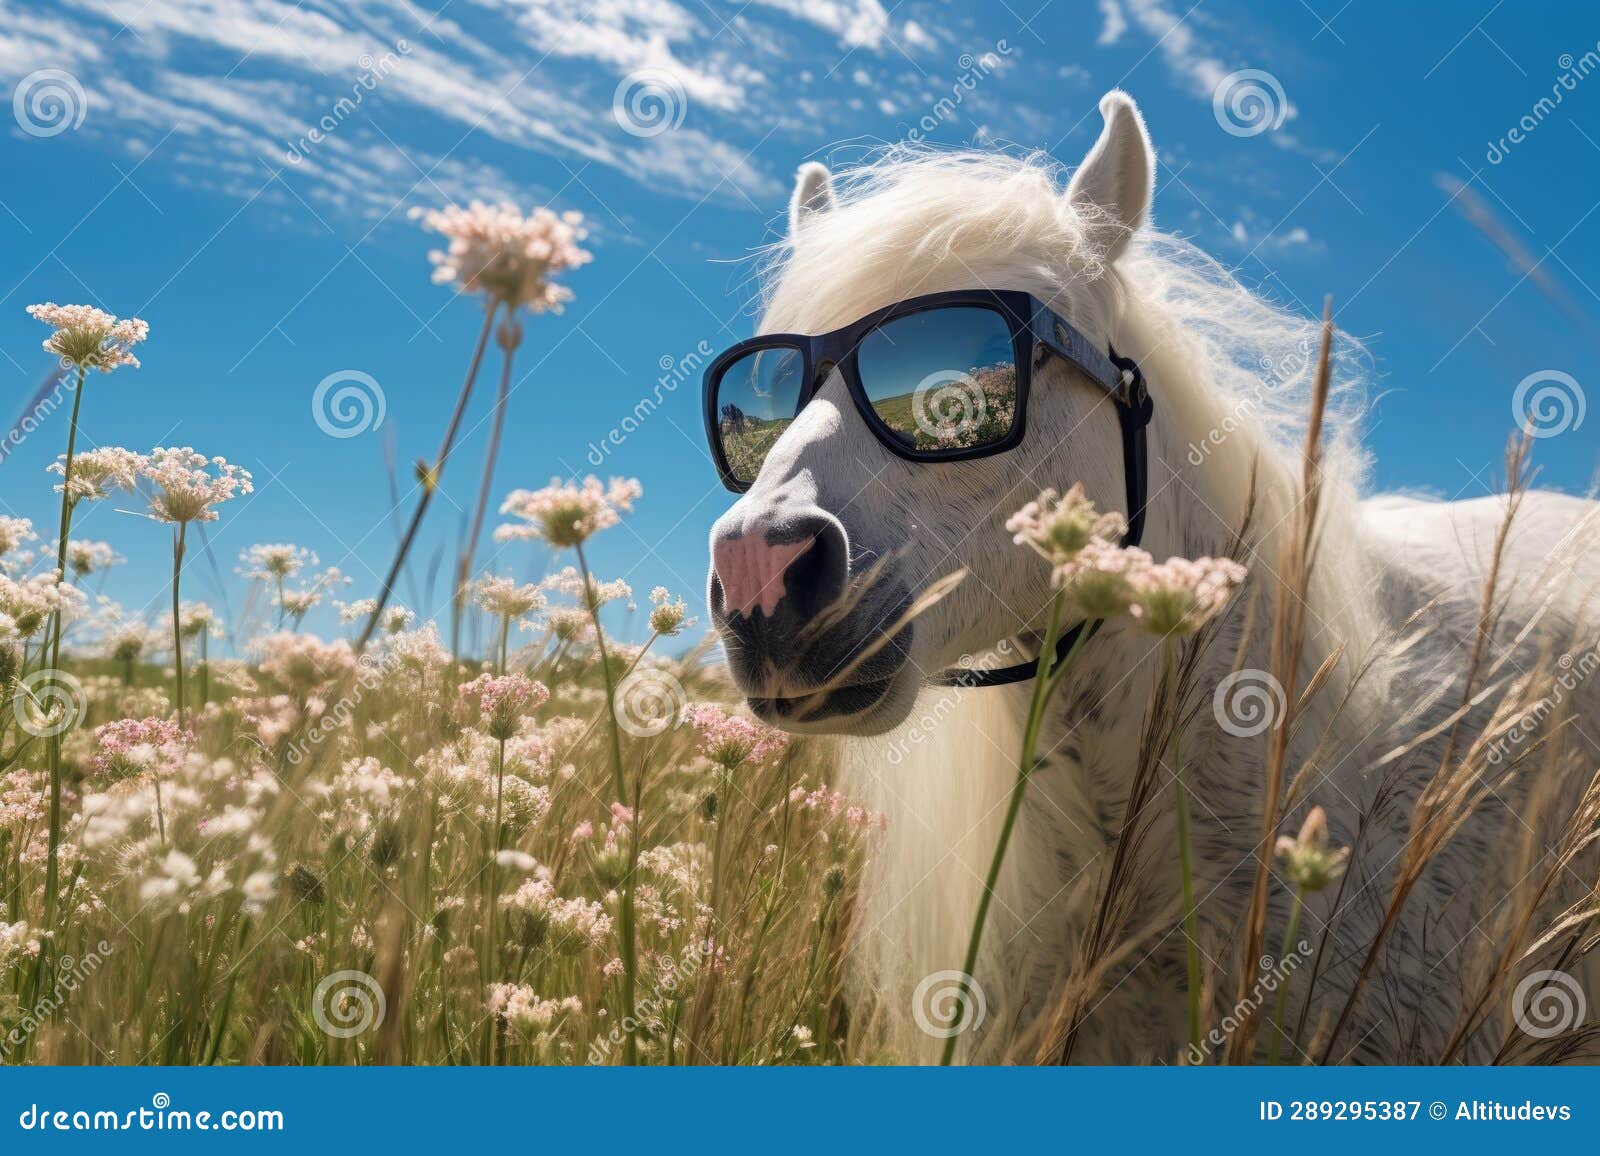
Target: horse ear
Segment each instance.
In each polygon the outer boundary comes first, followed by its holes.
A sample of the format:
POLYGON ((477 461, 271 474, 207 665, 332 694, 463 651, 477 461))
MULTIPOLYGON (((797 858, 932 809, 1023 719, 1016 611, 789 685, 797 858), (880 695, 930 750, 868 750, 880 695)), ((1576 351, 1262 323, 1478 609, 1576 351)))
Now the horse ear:
POLYGON ((812 216, 833 210, 834 202, 831 175, 828 169, 820 163, 808 162, 798 169, 795 188, 790 203, 790 236, 798 235, 812 216))
POLYGON ((1111 90, 1098 103, 1105 124, 1099 138, 1076 171, 1068 187, 1067 198, 1076 209, 1085 210, 1091 238, 1104 250, 1107 260, 1115 260, 1126 247, 1133 233, 1145 223, 1153 194, 1155 157, 1144 122, 1133 99, 1120 90, 1111 90))

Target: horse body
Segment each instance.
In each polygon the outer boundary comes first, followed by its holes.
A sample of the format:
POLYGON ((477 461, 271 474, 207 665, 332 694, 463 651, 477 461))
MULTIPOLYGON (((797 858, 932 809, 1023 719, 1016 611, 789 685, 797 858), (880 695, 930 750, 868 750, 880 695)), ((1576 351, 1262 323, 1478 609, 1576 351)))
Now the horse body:
MULTIPOLYGON (((1155 160, 1133 102, 1116 93, 1101 102, 1107 128, 1063 195, 1038 160, 936 155, 884 162, 858 173, 842 197, 819 165, 803 168, 791 210, 791 235, 772 279, 763 331, 822 333, 903 297, 973 286, 1030 290, 1099 342, 1139 361, 1156 401, 1146 547, 1158 556, 1226 553, 1248 521, 1251 608, 1218 624, 1188 676, 1182 764, 1191 793, 1201 943, 1211 964, 1214 1022, 1224 1019, 1239 987, 1237 946, 1258 860, 1266 737, 1229 728, 1210 697, 1233 670, 1266 672, 1277 552, 1294 519, 1295 444, 1311 370, 1316 327, 1253 296, 1191 246, 1144 231, 1155 160)), ((924 688, 928 676, 1039 629, 1049 597, 1045 568, 1008 541, 1004 518, 1043 488, 1081 482, 1103 509, 1122 509, 1122 466, 1114 415, 1074 371, 1055 366, 1036 378, 1027 438, 1009 454, 950 465, 897 461, 863 429, 834 376, 775 444, 754 486, 713 529, 713 552, 800 517, 826 521, 848 576, 871 576, 821 638, 731 609, 713 567, 710 606, 751 707, 795 731, 834 734, 842 784, 889 817, 859 897, 850 967, 858 1001, 902 1058, 934 1060, 944 1041, 927 1031, 929 982, 959 966, 1014 775, 1031 687, 924 688), (816 675, 892 627, 895 645, 873 674, 887 689, 865 705, 816 675), (902 630, 896 613, 913 593, 960 567, 966 578, 902 630), (829 709, 786 713, 773 705, 803 701, 829 709)), ((1319 939, 1336 895, 1313 896, 1302 932, 1321 972, 1301 1048, 1341 1009, 1385 906, 1415 800, 1449 743, 1448 728, 1374 771, 1382 759, 1460 707, 1502 498, 1460 503, 1358 499, 1361 463, 1355 432, 1359 362, 1345 349, 1329 434, 1319 565, 1311 578, 1300 689, 1337 648, 1340 672, 1298 717, 1290 743, 1289 773, 1313 761, 1297 810, 1323 805, 1334 841, 1357 851, 1329 942, 1319 939), (1431 601, 1434 626, 1421 642, 1351 673, 1431 601)), ((1045 724, 1035 770, 993 904, 977 969, 987 1019, 961 1046, 967 1059, 1026 1058, 1062 984, 1072 982, 1120 832, 1164 644, 1112 622, 1084 647, 1045 724)), ((1331 1058, 1399 1061, 1443 1044, 1474 975, 1475 945, 1507 890, 1502 850, 1516 840, 1532 785, 1518 778, 1479 810, 1427 869, 1331 1058)), ((1169 770, 1151 797, 1135 881, 1117 915, 1127 945, 1096 979, 1071 1058, 1087 1062, 1175 1062, 1186 1040, 1184 959, 1169 770)), ((1589 607, 1574 590, 1600 582, 1595 553, 1572 523, 1595 522, 1595 503, 1533 493, 1509 545, 1502 571, 1516 576, 1488 647, 1499 671, 1534 662, 1542 645, 1569 652, 1598 642, 1576 634, 1589 607)), ((1600 718, 1600 678, 1572 689, 1577 718, 1600 718)), ((1288 895, 1273 886, 1266 945, 1277 955, 1288 895)), ((1464 1055, 1483 1059, 1499 1042, 1497 1021, 1470 1041, 1464 1055)))

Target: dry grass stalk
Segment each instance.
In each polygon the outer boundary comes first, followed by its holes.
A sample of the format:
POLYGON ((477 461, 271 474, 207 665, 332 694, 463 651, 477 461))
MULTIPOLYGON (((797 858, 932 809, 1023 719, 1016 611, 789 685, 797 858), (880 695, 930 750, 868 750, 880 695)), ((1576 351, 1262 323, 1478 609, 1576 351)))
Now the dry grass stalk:
POLYGON ((1315 559, 1321 491, 1321 437, 1331 378, 1331 350, 1334 331, 1330 299, 1325 301, 1320 351, 1314 379, 1310 418, 1302 461, 1301 493, 1291 532, 1285 538, 1279 563, 1270 648, 1270 671, 1284 689, 1287 702, 1294 703, 1270 738, 1263 798, 1262 825, 1254 881, 1245 919, 1240 957, 1238 1001, 1245 1010, 1229 1046, 1229 1062, 1245 1063, 1253 1051, 1258 1010, 1247 1002, 1252 978, 1247 962, 1260 957, 1264 938, 1273 844, 1280 820, 1289 745, 1299 707, 1296 694, 1304 637, 1309 587, 1315 559))

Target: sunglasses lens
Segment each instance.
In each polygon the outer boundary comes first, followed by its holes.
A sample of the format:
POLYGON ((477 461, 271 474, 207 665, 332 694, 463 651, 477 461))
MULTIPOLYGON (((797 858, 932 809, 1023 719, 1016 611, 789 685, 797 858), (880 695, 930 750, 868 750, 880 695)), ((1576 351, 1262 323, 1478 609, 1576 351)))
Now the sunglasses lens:
POLYGON ((927 310, 892 319, 871 331, 857 349, 857 364, 861 382, 876 414, 907 447, 932 453, 977 448, 998 443, 1011 434, 1016 418, 1017 376, 1011 330, 1004 316, 993 309, 975 306, 954 306, 927 310))
POLYGON ((716 426, 724 456, 734 477, 743 484, 753 483, 768 452, 796 416, 804 380, 804 358, 799 349, 778 347, 753 351, 726 367, 718 381, 716 393, 716 426))

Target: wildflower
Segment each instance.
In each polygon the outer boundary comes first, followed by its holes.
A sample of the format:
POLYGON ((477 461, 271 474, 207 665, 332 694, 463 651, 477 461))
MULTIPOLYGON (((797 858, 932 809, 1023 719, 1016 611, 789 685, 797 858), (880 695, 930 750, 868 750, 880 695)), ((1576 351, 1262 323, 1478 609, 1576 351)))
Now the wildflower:
POLYGON ((490 737, 504 741, 516 733, 520 718, 548 700, 549 692, 545 685, 519 674, 498 676, 485 674, 459 688, 459 692, 465 700, 476 700, 490 737))
POLYGON ((95 772, 110 778, 121 778, 145 773, 154 769, 163 761, 175 765, 181 756, 183 744, 193 739, 174 722, 160 717, 120 719, 95 728, 94 738, 98 748, 92 763, 95 772))
MULTIPOLYGON (((193 640, 205 634, 212 638, 222 638, 224 633, 218 614, 206 603, 185 601, 180 605, 179 624, 179 635, 186 640, 193 640)), ((166 627, 170 629, 170 612, 166 617, 166 627)))
MULTIPOLYGON (((341 624, 349 624, 367 619, 377 610, 378 604, 374 597, 349 602, 335 601, 341 624)), ((402 605, 392 604, 384 608, 380 624, 386 634, 396 634, 407 629, 415 617, 415 613, 402 605)))
POLYGON ((37 957, 42 949, 37 936, 30 934, 29 925, 24 921, 9 923, 0 920, 0 965, 24 956, 37 957))
POLYGON ((292 591, 288 590, 283 591, 277 596, 275 601, 282 611, 297 624, 317 605, 321 602, 322 596, 320 592, 314 589, 292 591))
POLYGON ((1174 557, 1164 563, 1147 567, 1131 579, 1134 596, 1129 612, 1149 633, 1159 636, 1191 634, 1200 629, 1226 606, 1234 591, 1247 575, 1246 568, 1233 560, 1204 557, 1192 560, 1174 557))
MULTIPOLYGON (((74 503, 86 499, 102 500, 114 489, 130 490, 135 487, 142 458, 138 453, 118 447, 99 447, 76 453, 72 461, 69 500, 74 503)), ((54 487, 55 492, 64 493, 68 485, 65 480, 66 464, 65 454, 60 456, 46 470, 64 476, 64 481, 54 487)))
POLYGON ((257 645, 262 657, 259 665, 262 672, 287 687, 305 693, 348 672, 355 666, 355 656, 348 643, 343 640, 327 643, 313 635, 279 631, 262 639, 257 645))
POLYGON ((1091 619, 1111 619, 1127 613, 1134 601, 1136 584, 1152 563, 1151 555, 1135 547, 1119 547, 1103 541, 1091 541, 1067 564, 1057 568, 1055 579, 1079 612, 1091 619))
POLYGON ((294 544, 255 544, 242 551, 239 557, 241 565, 237 572, 245 576, 265 581, 276 582, 293 576, 306 565, 317 565, 318 558, 313 552, 294 544))
POLYGON ((532 855, 520 850, 512 849, 506 849, 495 852, 496 865, 503 869, 527 872, 535 869, 537 862, 532 855))
POLYGON ((649 597, 652 604, 652 609, 649 616, 649 625, 652 632, 665 637, 675 636, 692 621, 686 617, 687 611, 685 602, 681 599, 673 600, 665 587, 658 586, 652 590, 649 597))
POLYGON ((628 512, 643 491, 636 479, 612 478, 605 487, 591 474, 581 485, 552 478, 550 485, 537 491, 515 490, 503 502, 500 512, 522 519, 522 524, 510 523, 499 526, 494 533, 495 541, 542 539, 555 547, 577 546, 597 532, 618 523, 621 512, 628 512))
POLYGON ((614 801, 608 806, 616 824, 620 827, 625 827, 633 824, 634 814, 633 809, 620 802, 614 801))
POLYGON ((25 542, 38 539, 34 531, 31 520, 23 517, 0 516, 0 556, 9 554, 25 542))
POLYGON ((430 251, 435 283, 455 282, 462 292, 482 292, 494 303, 504 303, 514 310, 523 306, 533 312, 558 311, 571 296, 571 290, 551 280, 557 274, 587 264, 593 257, 577 243, 586 238, 582 214, 575 212, 558 213, 541 207, 526 217, 511 203, 494 206, 475 201, 465 209, 455 206, 420 214, 424 227, 449 239, 448 251, 430 251))
POLYGON ((58 583, 54 573, 37 574, 20 582, 0 572, 0 617, 9 623, 6 633, 25 640, 43 629, 52 613, 61 608, 65 592, 74 588, 58 583))
POLYGON ((1029 502, 1006 522, 1006 530, 1013 532, 1015 543, 1028 546, 1054 567, 1068 563, 1092 541, 1117 539, 1126 531, 1126 524, 1120 513, 1099 514, 1084 494, 1081 484, 1074 484, 1065 495, 1058 496, 1054 489, 1043 490, 1035 501, 1029 502))
POLYGON ((107 374, 122 364, 138 368, 140 363, 129 351, 132 346, 146 340, 149 326, 140 319, 119 319, 93 306, 45 303, 28 306, 26 312, 37 320, 54 328, 55 332, 43 344, 43 348, 80 370, 96 369, 107 374))
POLYGON ((80 578, 105 570, 126 560, 104 541, 71 540, 68 545, 67 556, 68 564, 75 577, 80 578))
POLYGON ((568 643, 585 639, 592 633, 593 623, 587 612, 573 608, 559 608, 550 611, 544 618, 552 634, 559 642, 568 643))
POLYGON ((249 471, 228 463, 221 457, 208 458, 187 447, 164 448, 157 447, 139 461, 139 476, 153 487, 150 502, 151 516, 157 520, 179 524, 214 521, 220 516, 213 507, 240 494, 253 493, 253 484, 249 471))
POLYGON ((558 1000, 540 998, 529 985, 498 983, 489 986, 486 1008, 492 1014, 503 1020, 515 1036, 524 1041, 535 1041, 538 1037, 559 1029, 567 1016, 582 1013, 583 1005, 578 998, 569 996, 558 1000))
POLYGON ((746 764, 757 765, 786 748, 788 736, 782 732, 737 715, 730 715, 714 705, 705 704, 689 708, 687 716, 701 738, 701 753, 713 762, 729 770, 746 764))
POLYGON ((1275 847, 1276 854, 1284 863, 1285 872, 1296 887, 1308 894, 1322 890, 1337 880, 1344 871, 1350 852, 1350 847, 1330 850, 1325 810, 1315 805, 1308 813, 1297 837, 1280 836, 1275 847))
POLYGON ((476 604, 485 611, 500 618, 516 619, 544 606, 545 600, 542 590, 535 584, 518 585, 513 579, 489 575, 483 575, 472 585, 471 592, 476 604))
POLYGON ((500 898, 500 905, 508 914, 510 928, 520 944, 529 948, 546 947, 563 954, 573 955, 602 945, 610 935, 613 924, 602 904, 581 898, 563 898, 556 895, 547 867, 536 866, 532 875, 514 891, 500 898))
POLYGON ((613 601, 631 600, 633 592, 631 586, 623 579, 603 580, 590 576, 587 583, 576 567, 568 566, 544 579, 543 586, 579 600, 586 609, 593 610, 613 601))
POLYGON ((276 897, 276 874, 268 869, 251 873, 241 886, 245 907, 252 914, 259 914, 276 897))

